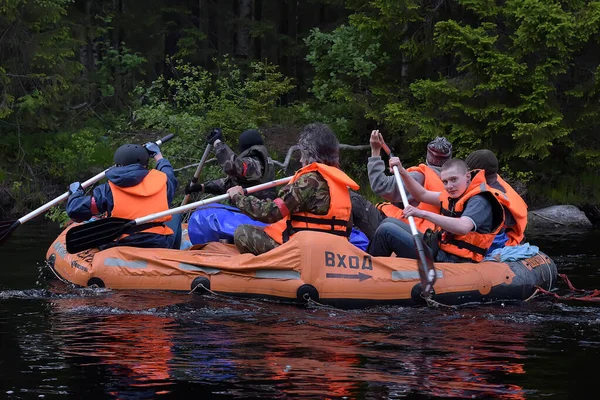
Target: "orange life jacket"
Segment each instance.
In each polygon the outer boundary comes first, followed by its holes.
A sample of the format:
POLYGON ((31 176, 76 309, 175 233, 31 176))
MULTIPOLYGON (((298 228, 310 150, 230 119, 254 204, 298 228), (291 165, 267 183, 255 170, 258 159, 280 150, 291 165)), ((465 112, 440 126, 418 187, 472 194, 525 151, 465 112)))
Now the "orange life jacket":
POLYGON ((307 212, 289 214, 279 221, 266 227, 264 231, 274 240, 280 244, 284 243, 295 233, 302 230, 310 230, 326 232, 341 236, 349 237, 351 232, 350 220, 351 216, 351 203, 349 189, 358 190, 360 186, 339 169, 320 163, 312 163, 298 170, 289 184, 298 180, 301 176, 310 172, 318 172, 326 181, 329 187, 330 199, 329 209, 326 215, 319 215, 307 212))
POLYGON ((515 221, 515 225, 510 227, 506 227, 506 231, 508 238, 508 240, 504 246, 513 246, 518 245, 524 240, 524 233, 527 223, 528 206, 518 193, 505 181, 499 176, 497 176, 498 183, 505 189, 505 193, 508 198, 509 203, 507 207, 515 221))
MULTIPOLYGON (((121 218, 130 219, 134 219, 158 212, 164 211, 169 209, 167 194, 167 175, 153 168, 144 179, 138 185, 127 187, 121 187, 116 185, 109 180, 108 183, 112 192, 114 205, 110 216, 121 218)), ((173 234, 172 229, 162 223, 171 220, 171 215, 152 221, 152 224, 157 223, 161 223, 155 226, 149 227, 137 232, 152 233, 162 235, 169 235, 173 234)))
MULTIPOLYGON (((444 186, 438 173, 433 169, 425 164, 419 164, 421 165, 411 167, 406 170, 409 172, 421 172, 424 176, 424 180, 423 187, 427 190, 435 192, 440 192, 444 191, 444 186)), ((392 203, 388 202, 383 203, 379 203, 376 207, 383 212, 386 216, 396 218, 405 222, 408 223, 408 219, 403 216, 403 210, 392 203)), ((423 233, 428 229, 435 229, 435 223, 423 218, 414 217, 414 219, 417 230, 423 233)), ((433 205, 421 202, 417 208, 433 212, 433 213, 440 214, 440 205, 433 205)))
POLYGON ((464 258, 470 259, 476 262, 482 261, 487 251, 491 245, 497 233, 502 229, 504 221, 504 212, 501 204, 509 201, 501 191, 489 187, 486 183, 485 174, 483 170, 477 171, 472 171, 473 177, 470 184, 463 195, 457 199, 452 199, 445 190, 440 194, 441 208, 441 214, 445 216, 457 218, 461 217, 467 201, 476 195, 483 195, 489 200, 492 206, 493 222, 493 230, 489 233, 480 233, 473 231, 464 235, 460 235, 449 232, 440 228, 436 229, 441 232, 439 248, 448 253, 464 258))

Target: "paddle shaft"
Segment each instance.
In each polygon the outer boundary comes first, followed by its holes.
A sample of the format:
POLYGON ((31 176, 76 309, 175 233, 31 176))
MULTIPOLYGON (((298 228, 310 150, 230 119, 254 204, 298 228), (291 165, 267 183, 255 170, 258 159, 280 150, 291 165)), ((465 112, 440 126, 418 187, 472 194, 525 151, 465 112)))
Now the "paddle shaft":
MULTIPOLYGON (((67 191, 58 197, 22 217, 17 221, 22 224, 44 212, 65 200, 69 197, 70 193, 67 191)), ((86 181, 81 184, 84 189, 92 185, 105 177, 107 169, 86 181)))
MULTIPOLYGON (((167 216, 182 213, 204 205, 215 203, 229 199, 229 193, 191 203, 178 207, 153 214, 130 221, 131 226, 146 223, 167 216)), ((293 177, 286 177, 273 181, 253 186, 244 190, 244 194, 248 194, 253 193, 288 183, 293 177)))
MULTIPOLYGON (((406 193, 401 176, 400 175, 398 167, 394 165, 393 170, 395 179, 404 205, 408 205, 409 204, 406 193)), ((419 234, 413 217, 409 215, 408 219, 411 230, 411 232, 414 236, 419 234)), ((383 149, 391 158, 393 155, 387 144, 383 144, 383 149)))
MULTIPOLYGON (((212 145, 211 144, 207 144, 206 148, 198 165, 193 178, 189 184, 189 188, 190 187, 195 184, 198 180, 201 171, 212 149, 212 145)), ((186 194, 181 204, 181 206, 183 206, 187 204, 189 200, 191 195, 190 194, 186 194)))
MULTIPOLYGON (((408 201, 406 193, 401 176, 400 175, 398 167, 394 165, 393 170, 394 174, 397 185, 398 185, 403 204, 408 205, 408 201)), ((411 230, 412 235, 415 236, 419 234, 413 216, 408 216, 408 219, 411 230)))
POLYGON ((175 135, 172 133, 171 133, 156 141, 154 142, 159 146, 160 146, 166 142, 172 139, 175 135))
MULTIPOLYGON (((46 211, 65 200, 71 195, 68 191, 58 197, 47 203, 41 206, 35 210, 18 219, 19 224, 22 224, 37 216, 46 211)), ((104 178, 106 173, 109 170, 107 169, 82 183, 82 187, 85 189, 104 178)), ((169 134, 155 142, 159 146, 173 138, 175 134, 169 134)))
MULTIPOLYGON (((432 259, 429 258, 425 249, 425 244, 418 231, 413 216, 409 216, 408 219, 417 253, 417 261, 422 291, 425 298, 430 298, 432 290, 437 278, 437 273, 432 259)), ((393 166, 394 175, 403 203, 405 206, 409 204, 404 185, 397 166, 393 166)), ((390 157, 394 157, 388 146, 384 143, 382 148, 390 157)))

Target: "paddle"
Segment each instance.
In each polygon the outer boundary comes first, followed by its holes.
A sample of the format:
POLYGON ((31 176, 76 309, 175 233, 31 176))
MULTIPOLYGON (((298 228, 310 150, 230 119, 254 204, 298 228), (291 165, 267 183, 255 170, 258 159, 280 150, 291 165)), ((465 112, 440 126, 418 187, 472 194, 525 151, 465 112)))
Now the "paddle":
MULTIPOLYGON (((15 221, 4 221, 0 222, 0 244, 4 243, 16 228, 24 223, 48 210, 52 207, 60 203, 68 198, 70 195, 68 191, 58 197, 22 217, 15 221)), ((84 189, 92 185, 105 177, 108 168, 100 173, 84 182, 81 185, 84 189)), ((159 146, 173 138, 175 134, 169 134, 155 142, 159 146)))
MULTIPOLYGON (((197 183, 200 173, 209 155, 212 148, 212 144, 207 144, 206 148, 199 163, 192 179, 189 184, 189 188, 190 187, 196 183, 197 183)), ((183 206, 187 204, 189 200, 191 195, 190 194, 186 194, 181 204, 181 206, 183 206)))
MULTIPOLYGON (((66 243, 67 251, 72 254, 107 244, 118 238, 132 228, 155 220, 166 216, 183 213, 201 206, 229 199, 229 194, 224 194, 207 199, 202 200, 132 220, 112 217, 98 220, 87 223, 74 227, 67 232, 66 237, 66 243)), ((254 193, 263 190, 288 183, 292 177, 283 178, 244 189, 244 194, 254 193)))
MULTIPOLYGON (((425 298, 429 298, 431 295, 431 291, 437 279, 437 275, 434 264, 429 252, 425 250, 425 244, 417 229, 413 217, 409 215, 408 219, 412 234, 417 254, 418 269, 421 282, 422 293, 425 298)), ((409 204, 403 183, 397 166, 393 166, 393 170, 395 178, 404 205, 409 204)), ((384 143, 382 148, 390 157, 394 157, 388 146, 384 143)))

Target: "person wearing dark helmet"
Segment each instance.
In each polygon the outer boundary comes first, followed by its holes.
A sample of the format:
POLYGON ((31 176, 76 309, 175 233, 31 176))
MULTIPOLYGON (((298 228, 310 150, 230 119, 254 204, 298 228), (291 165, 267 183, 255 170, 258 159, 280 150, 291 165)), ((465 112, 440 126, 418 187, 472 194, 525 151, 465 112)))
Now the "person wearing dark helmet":
MULTIPOLYGON (((257 130, 251 129, 244 131, 240 136, 238 143, 239 156, 223 141, 221 129, 217 128, 212 131, 207 140, 208 144, 213 146, 217 160, 226 176, 226 177, 203 183, 185 186, 185 194, 200 192, 211 194, 225 194, 229 188, 239 185, 245 188, 274 180, 275 174, 274 166, 260 134, 257 130)), ((259 192, 256 197, 272 199, 276 197, 275 188, 259 192)))
POLYGON ((527 223, 528 206, 518 193, 505 181, 498 175, 499 165, 498 160, 494 153, 487 149, 483 149, 475 151, 468 155, 465 161, 470 170, 485 170, 486 183, 491 187, 500 191, 505 194, 509 201, 509 205, 504 205, 505 217, 505 231, 499 234, 495 245, 492 250, 496 247, 509 246, 513 246, 521 244, 524 239, 524 234, 527 223), (506 235, 506 240, 503 244, 500 235, 506 235))
MULTIPOLYGON (((145 145, 127 144, 118 148, 114 155, 115 166, 106 172, 107 183, 95 187, 91 196, 86 196, 80 182, 74 182, 69 187, 70 195, 67 202, 67 215, 76 222, 88 220, 94 216, 106 213, 110 216, 131 219, 142 217, 153 213, 167 210, 174 196, 178 183, 171 165, 162 155, 158 146, 153 142, 145 145), (156 162, 156 168, 148 170, 149 157, 153 157, 156 162)), ((171 224, 171 216, 142 225, 135 231, 124 235, 105 247, 126 246, 152 248, 172 248, 176 240, 174 232, 177 228, 171 224)))

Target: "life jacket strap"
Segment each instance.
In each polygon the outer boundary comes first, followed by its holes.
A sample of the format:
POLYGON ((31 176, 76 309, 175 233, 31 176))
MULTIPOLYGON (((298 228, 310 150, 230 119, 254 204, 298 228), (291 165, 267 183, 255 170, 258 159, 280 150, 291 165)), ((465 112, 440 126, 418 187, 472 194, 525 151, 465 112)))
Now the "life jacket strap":
POLYGON ((282 240, 284 243, 288 241, 291 235, 300 231, 315 231, 333 234, 339 236, 350 237, 351 233, 351 228, 348 221, 341 220, 334 217, 330 219, 326 219, 311 217, 296 215, 291 215, 289 219, 286 222, 286 228, 282 234, 282 240), (321 225, 331 225, 331 229, 323 228, 293 227, 292 221, 316 224, 321 225), (336 226, 345 228, 344 231, 335 229, 336 226))
MULTIPOLYGON (((462 240, 459 240, 451 237, 449 238, 445 238, 440 242, 453 245, 461 249, 466 249, 472 252, 484 256, 488 250, 462 240)), ((448 236, 447 234, 442 236, 448 236)))
POLYGON ((334 216, 330 219, 326 219, 311 217, 296 215, 291 215, 290 221, 295 221, 300 222, 317 224, 324 225, 331 225, 333 230, 336 226, 347 227, 348 221, 337 219, 334 216))

